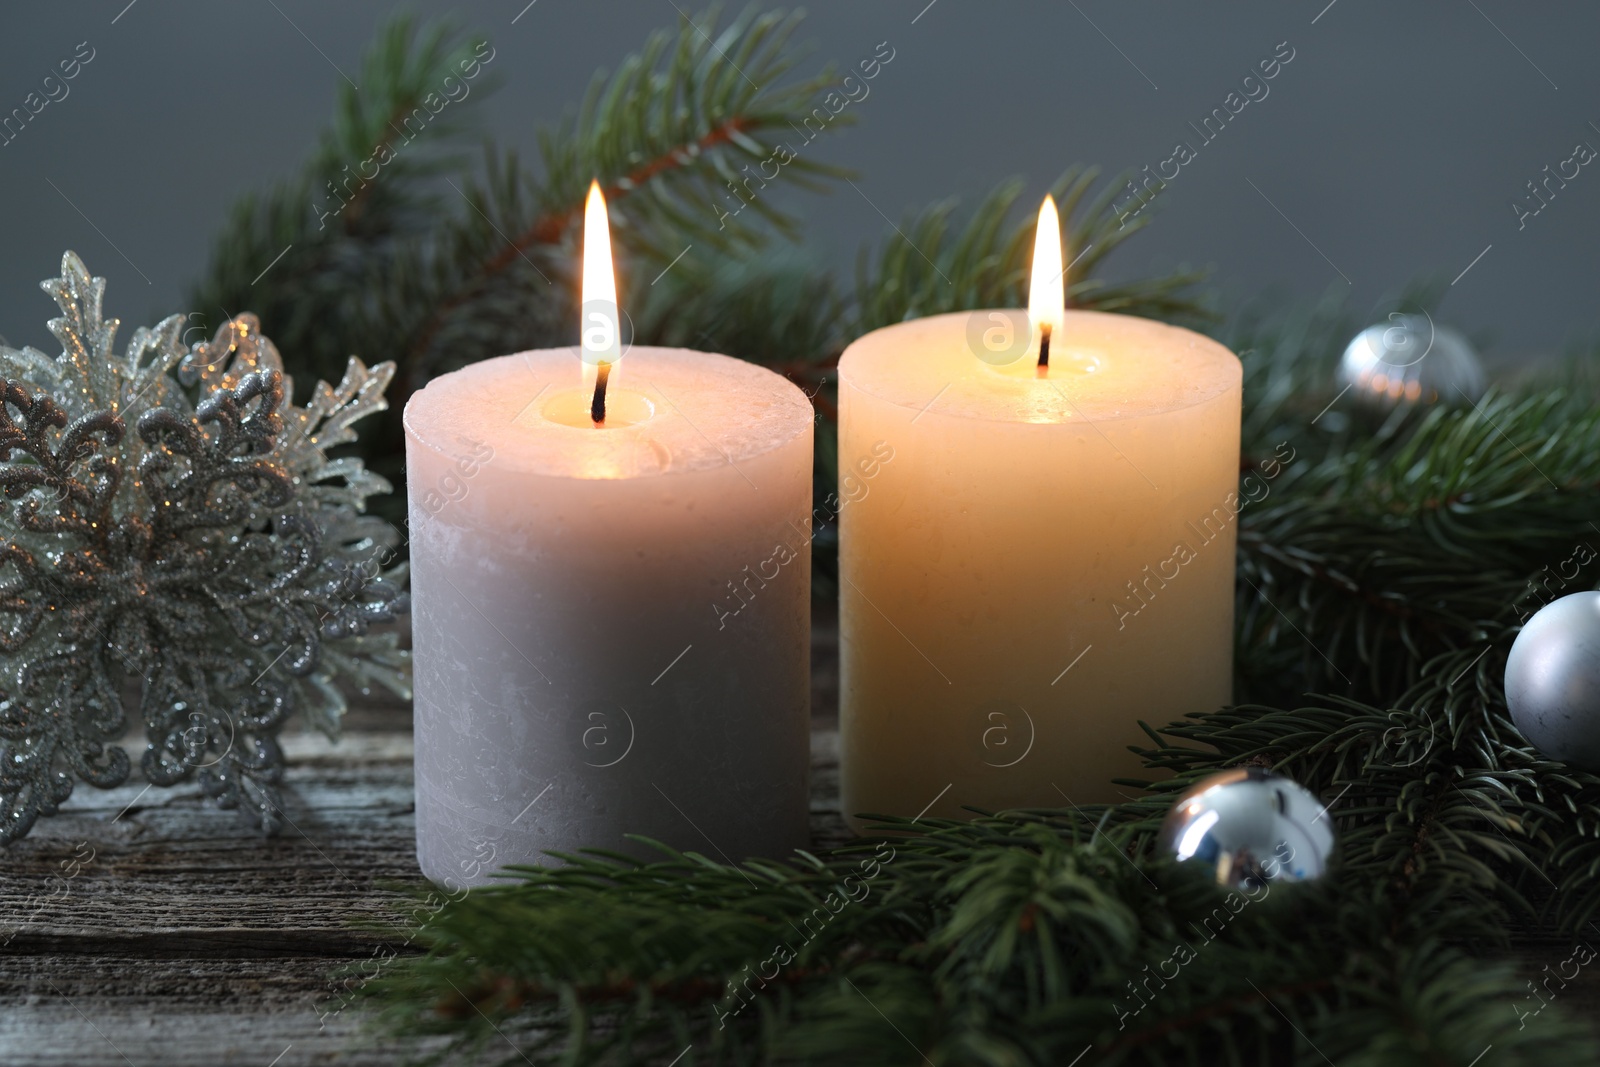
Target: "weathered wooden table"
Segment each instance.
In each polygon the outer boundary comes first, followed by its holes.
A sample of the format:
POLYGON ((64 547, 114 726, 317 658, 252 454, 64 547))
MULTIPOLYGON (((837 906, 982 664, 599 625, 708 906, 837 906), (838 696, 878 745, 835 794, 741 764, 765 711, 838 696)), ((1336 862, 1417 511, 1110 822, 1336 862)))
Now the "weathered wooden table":
MULTIPOLYGON (((368 703, 352 711, 339 745, 291 729, 284 741, 293 765, 285 780, 288 828, 273 840, 240 835, 234 815, 212 809, 195 788, 148 791, 141 780, 107 792, 80 787, 66 808, 0 856, 0 1067, 144 1067, 148 1065, 284 1067, 313 1064, 393 1065, 411 1050, 383 1044, 364 1031, 333 971, 344 965, 377 961, 395 947, 352 924, 387 917, 397 883, 421 883, 414 857, 411 722, 408 705, 368 703)), ((819 626, 813 651, 813 839, 821 847, 847 836, 837 804, 837 631, 819 626)), ((1594 1019, 1600 1006, 1600 978, 1586 970, 1560 996, 1569 1007, 1594 1019)), ((1524 944, 1519 954, 1530 975, 1566 957, 1568 942, 1524 944)))
MULTIPOLYGON (((249 836, 233 813, 217 811, 195 788, 148 789, 136 770, 142 739, 135 735, 126 742, 136 769, 128 784, 105 792, 80 785, 60 815, 40 821, 29 836, 0 854, 0 1067, 115 1067, 330 1064, 392 1067, 407 1050, 373 1041, 333 971, 352 962, 375 968, 395 946, 353 924, 387 918, 399 883, 422 884, 415 860, 411 715, 408 703, 368 701, 348 714, 345 737, 336 745, 291 725, 282 738, 291 765, 283 787, 289 825, 274 839, 249 836)), ((837 641, 834 629, 822 625, 814 637, 813 842, 825 847, 848 836, 837 809, 837 641)))

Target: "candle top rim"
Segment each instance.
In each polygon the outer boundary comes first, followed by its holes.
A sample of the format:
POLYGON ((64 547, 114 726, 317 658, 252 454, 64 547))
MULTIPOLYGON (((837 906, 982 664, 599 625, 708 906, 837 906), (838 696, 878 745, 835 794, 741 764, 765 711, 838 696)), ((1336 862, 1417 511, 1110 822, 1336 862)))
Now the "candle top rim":
POLYGON ((853 389, 916 413, 1000 423, 1058 425, 1093 423, 1166 415, 1203 404, 1242 387, 1242 363, 1225 345, 1191 330, 1134 316, 1068 308, 1061 337, 1053 339, 1050 374, 1045 380, 1001 371, 978 358, 979 339, 994 313, 1022 321, 1027 313, 1014 309, 983 309, 934 315, 881 327, 853 341, 839 359, 840 387, 853 389), (1074 371, 1074 358, 1089 354, 1098 364, 1093 372, 1074 371))
POLYGON ((556 395, 585 388, 577 345, 563 348, 526 350, 477 362, 433 379, 409 398, 402 417, 406 433, 415 443, 450 460, 470 454, 476 442, 492 447, 496 467, 537 476, 587 481, 691 474, 748 463, 811 431, 814 420, 812 405, 798 386, 767 368, 729 356, 686 349, 632 346, 618 363, 614 391, 640 393, 656 407, 654 417, 633 425, 600 429, 560 424, 542 416, 544 406, 556 395))

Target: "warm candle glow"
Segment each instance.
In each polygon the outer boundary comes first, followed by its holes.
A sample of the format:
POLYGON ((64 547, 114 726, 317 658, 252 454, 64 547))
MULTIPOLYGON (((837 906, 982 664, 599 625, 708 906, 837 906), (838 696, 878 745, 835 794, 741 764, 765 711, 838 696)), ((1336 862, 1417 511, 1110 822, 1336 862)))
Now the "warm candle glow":
POLYGON ((602 384, 596 394, 595 407, 603 412, 604 383, 613 366, 621 357, 618 303, 606 204, 598 182, 593 180, 587 197, 583 240, 580 331, 585 388, 593 387, 599 379, 602 384))
MULTIPOLYGON (((1119 798, 1111 779, 1135 774, 1139 760, 1127 751, 1150 707, 1205 711, 1231 703, 1234 568, 1238 522, 1241 363, 1218 343, 1187 331, 1124 314, 1062 308, 1063 285, 1028 309, 963 311, 917 318, 874 331, 850 344, 838 359, 838 484, 857 488, 839 514, 841 808, 854 828, 873 829, 857 812, 962 818, 969 806, 996 810, 1119 798), (1028 330, 1042 311, 1057 319, 1048 368, 1033 366, 1028 330), (893 462, 864 462, 880 442, 893 449, 893 462)), ((1046 204, 1033 287, 1060 280, 1053 219, 1046 204)))
POLYGON ((1036 231, 1031 272, 1028 310, 1030 323, 1036 336, 1040 338, 1039 366, 1048 365, 1049 342, 1052 336, 1058 339, 1064 320, 1065 289, 1061 227, 1053 196, 1047 194, 1041 206, 1036 231))

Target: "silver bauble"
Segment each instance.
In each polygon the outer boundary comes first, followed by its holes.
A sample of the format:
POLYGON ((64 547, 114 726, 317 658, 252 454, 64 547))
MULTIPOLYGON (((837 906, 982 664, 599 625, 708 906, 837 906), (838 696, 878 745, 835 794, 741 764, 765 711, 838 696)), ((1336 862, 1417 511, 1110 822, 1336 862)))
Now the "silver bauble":
POLYGON ((1389 323, 1369 326, 1354 337, 1343 352, 1339 370, 1340 382, 1360 398, 1383 408, 1412 403, 1420 404, 1474 402, 1485 392, 1486 377, 1478 355, 1463 335, 1451 328, 1436 325, 1426 314, 1391 314, 1389 323))
POLYGON ((1508 656, 1504 680, 1508 708, 1518 729, 1544 756, 1600 773, 1600 592, 1590 591, 1563 596, 1542 608, 1529 619, 1517 637, 1508 656))
POLYGON ((1334 847, 1334 835, 1325 807, 1313 794, 1292 780, 1257 767, 1232 769, 1207 777, 1177 799, 1166 819, 1161 834, 1161 844, 1181 862, 1198 862, 1213 870, 1217 884, 1231 888, 1253 888, 1271 882, 1293 882, 1314 879, 1323 874, 1334 847))

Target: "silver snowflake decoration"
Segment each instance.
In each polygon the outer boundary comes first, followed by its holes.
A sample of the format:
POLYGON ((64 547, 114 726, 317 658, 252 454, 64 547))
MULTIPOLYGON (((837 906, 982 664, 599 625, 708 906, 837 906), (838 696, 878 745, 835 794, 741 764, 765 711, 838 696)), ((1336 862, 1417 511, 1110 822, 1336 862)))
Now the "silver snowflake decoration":
POLYGON ((124 700, 135 701, 147 735, 141 767, 149 782, 166 787, 192 779, 224 808, 237 808, 266 833, 281 825, 279 731, 290 713, 335 737, 346 705, 340 682, 368 691, 377 683, 409 698, 409 658, 393 632, 369 633, 369 626, 406 611, 406 567, 392 560, 400 538, 385 521, 363 514, 367 498, 392 487, 352 457, 329 458, 327 451, 357 438, 351 424, 382 409, 393 363, 368 368, 353 356, 337 388, 319 382, 307 406, 296 407, 279 355, 252 315, 238 315, 192 350, 182 342, 183 315, 137 331, 121 357, 112 348, 119 321, 100 317, 105 280, 91 277, 75 253, 67 252, 58 278, 41 283, 63 312, 48 325, 63 347, 60 356, 0 347, 0 660, 0 844, 19 838, 70 795, 76 778, 100 787, 118 786, 130 772, 130 758, 116 743, 128 728, 124 700))

